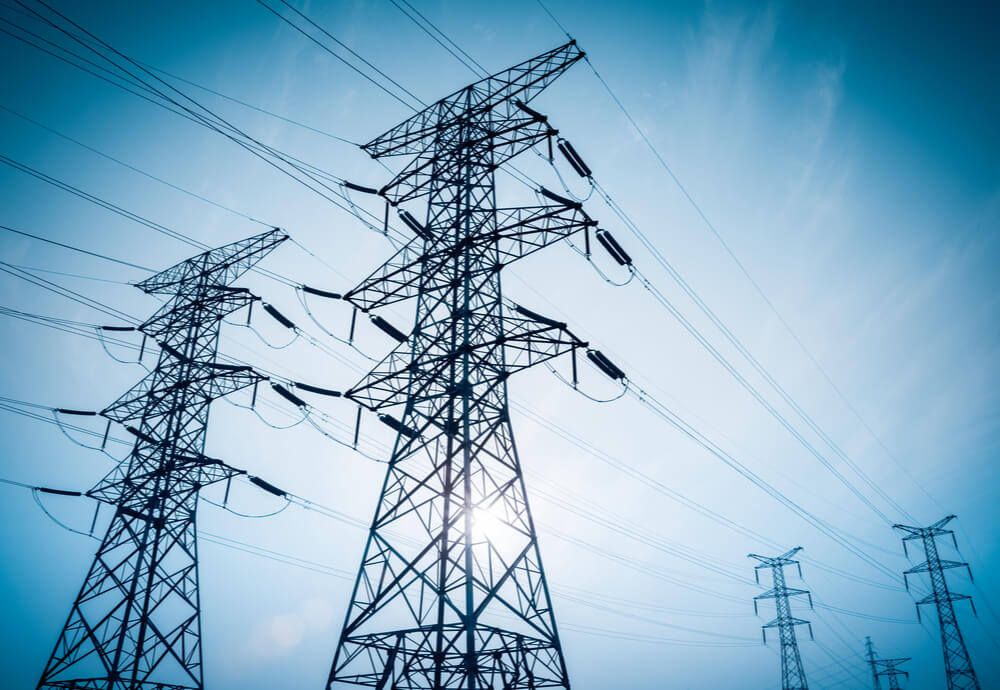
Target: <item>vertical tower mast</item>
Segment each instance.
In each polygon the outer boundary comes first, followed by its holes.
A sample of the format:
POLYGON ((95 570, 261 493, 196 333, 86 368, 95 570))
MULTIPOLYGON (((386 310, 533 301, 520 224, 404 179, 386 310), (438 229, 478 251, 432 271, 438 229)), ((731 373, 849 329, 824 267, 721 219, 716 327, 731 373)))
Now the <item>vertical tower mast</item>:
POLYGON ((252 302, 253 296, 245 289, 229 285, 287 237, 277 229, 195 256, 136 285, 146 293, 174 295, 172 299, 137 329, 162 347, 155 370, 100 414, 124 425, 137 439, 129 458, 107 475, 88 495, 115 507, 114 515, 37 687, 104 690, 200 690, 203 686, 195 517, 198 491, 204 485, 229 478, 235 471, 204 454, 209 405, 215 399, 255 383, 262 378, 248 367, 216 363, 220 325, 223 316, 252 302))
POLYGON ((469 86, 445 98, 363 147, 374 157, 409 155, 414 158, 380 193, 393 205, 427 196, 426 225, 403 215, 417 236, 344 298, 366 311, 416 296, 415 327, 398 348, 344 396, 376 411, 398 434, 329 678, 329 687, 508 689, 570 687, 510 423, 505 382, 512 373, 585 345, 558 323, 502 298, 500 274, 504 266, 595 223, 576 204, 550 194, 556 205, 496 209, 494 171, 506 161, 556 133, 544 117, 525 104, 583 55, 572 42, 469 86))
POLYGON ((761 564, 755 567, 755 577, 759 584, 759 572, 761 568, 771 568, 773 587, 766 592, 754 598, 755 614, 757 610, 757 601, 763 599, 775 599, 776 618, 762 627, 763 638, 766 645, 766 629, 778 627, 781 647, 782 690, 807 690, 807 682, 795 634, 795 626, 803 624, 808 625, 812 637, 811 622, 793 617, 789 597, 799 595, 806 595, 812 608, 811 594, 807 591, 787 587, 783 568, 788 565, 798 565, 801 578, 801 565, 793 558, 803 547, 797 547, 777 557, 767 557, 751 554, 747 557, 757 559, 761 564))
POLYGON ((869 665, 872 676, 874 690, 881 690, 878 671, 878 666, 876 662, 877 658, 875 654, 873 645, 870 636, 866 636, 866 660, 869 665))
POLYGON ((903 537, 904 552, 908 541, 919 539, 926 558, 924 562, 904 572, 904 581, 908 589, 908 574, 928 573, 932 590, 930 594, 916 603, 919 618, 921 605, 935 603, 939 622, 948 690, 978 690, 980 686, 963 638, 952 602, 972 598, 967 595, 955 593, 949 590, 944 570, 965 566, 969 570, 968 563, 940 559, 935 538, 950 534, 955 541, 954 532, 943 528, 956 516, 950 515, 927 527, 917 527, 898 524, 893 527, 907 535, 903 537))

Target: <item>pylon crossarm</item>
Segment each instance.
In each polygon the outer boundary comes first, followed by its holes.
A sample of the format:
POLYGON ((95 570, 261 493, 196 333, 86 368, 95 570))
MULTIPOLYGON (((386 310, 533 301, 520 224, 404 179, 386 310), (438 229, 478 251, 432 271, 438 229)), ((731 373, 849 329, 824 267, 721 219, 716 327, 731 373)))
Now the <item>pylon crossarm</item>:
POLYGON ((575 42, 570 42, 456 91, 431 105, 362 147, 367 152, 375 158, 386 156, 416 154, 433 145, 441 136, 442 132, 466 122, 478 119, 501 104, 510 103, 506 111, 499 113, 499 121, 513 114, 513 99, 527 103, 550 83, 572 65, 584 57, 584 53, 577 48, 575 42))
MULTIPOLYGON (((945 531, 941 529, 947 524, 956 518, 956 515, 952 514, 945 517, 936 522, 928 527, 927 529, 935 532, 936 533, 945 533, 945 531)), ((951 533, 948 530, 947 533, 951 533)))
MULTIPOLYGON (((490 211, 477 210, 471 213, 473 224, 486 229, 469 241, 482 247, 482 260, 469 275, 490 275, 497 270, 496 259, 488 260, 487 253, 495 252, 502 264, 507 265, 584 229, 597 225, 581 208, 558 205, 539 206, 496 210, 496 229, 485 220, 490 211)), ((420 278, 444 268, 466 249, 466 243, 456 245, 443 238, 416 238, 402 247, 384 264, 356 287, 344 295, 344 299, 365 311, 403 301, 415 296, 422 290, 427 295, 447 290, 448 284, 429 285, 420 278)))
POLYGON ((952 601, 971 600, 971 596, 969 595, 959 593, 949 590, 945 596, 938 594, 932 593, 921 599, 916 602, 917 606, 929 604, 934 604, 945 601, 952 601))
POLYGON ((938 559, 933 567, 926 561, 905 571, 904 570, 904 575, 914 574, 918 573, 929 572, 933 569, 947 569, 963 567, 969 568, 969 564, 965 562, 961 562, 938 559))
POLYGON ((428 256, 424 249, 424 240, 418 237, 413 239, 402 247, 387 261, 356 287, 345 294, 343 299, 350 302, 365 312, 378 307, 385 306, 408 299, 418 294, 418 289, 421 270, 428 256))
POLYGON ((796 563, 798 562, 790 559, 804 548, 800 546, 793 548, 781 555, 774 559, 779 562, 783 565, 787 565, 796 563))
MULTIPOLYGON (((442 151, 440 146, 435 144, 419 154, 379 192, 394 206, 429 194, 441 179, 460 178, 465 168, 462 158, 454 152, 442 151)), ((521 117, 510 119, 497 129, 479 129, 471 136, 463 139, 461 145, 478 156, 489 156, 495 166, 499 166, 548 137, 558 133, 547 126, 543 126, 533 119, 521 117)))
MULTIPOLYGON (((160 466, 152 466, 144 472, 126 462, 116 466, 92 489, 86 492, 86 496, 108 503, 117 503, 129 496, 140 492, 162 477, 163 472, 160 466)), ((172 474, 177 478, 188 477, 188 492, 196 492, 202 487, 230 479, 236 476, 245 475, 247 471, 231 467, 220 460, 203 456, 172 454, 169 462, 172 474)), ((143 444, 133 451, 133 458, 140 461, 156 447, 143 444)))
POLYGON ((771 628, 780 627, 786 625, 811 625, 810 621, 805 620, 792 617, 779 617, 762 626, 764 628, 771 628))
POLYGON ((166 304, 137 329, 153 339, 176 337, 176 334, 184 329, 185 325, 194 317, 206 319, 219 319, 257 300, 247 289, 233 289, 222 286, 211 285, 204 288, 188 299, 177 297, 166 304))
POLYGON ((461 349, 432 356, 425 356, 418 360, 410 359, 406 342, 395 349, 368 375, 343 395, 372 410, 379 410, 406 403, 424 402, 439 397, 443 374, 460 355, 473 354, 479 359, 487 359, 502 347, 506 350, 505 373, 513 373, 547 361, 586 344, 567 330, 564 324, 548 320, 542 321, 527 315, 532 312, 508 309, 509 314, 504 317, 504 334, 461 349))
MULTIPOLYGON (((206 403, 259 382, 267 378, 248 367, 218 370, 213 367, 198 367, 185 379, 172 381, 165 385, 164 367, 154 370, 123 396, 100 412, 102 416, 121 423, 145 417, 152 417, 168 413, 174 404, 173 397, 176 390, 183 389, 202 398, 206 403)), ((174 369, 180 369, 182 365, 175 365, 174 369)))
POLYGON ((786 587, 784 591, 787 595, 791 596, 802 595, 810 595, 810 591, 800 589, 792 588, 788 588, 786 587))
POLYGON ((279 244, 288 239, 288 235, 280 229, 276 228, 255 236, 210 250, 174 265, 136 284, 138 288, 149 294, 176 294, 178 286, 189 287, 191 283, 199 279, 218 285, 225 285, 231 282, 251 268, 268 252, 279 244), (211 280, 203 280, 209 275, 213 276, 211 280))
POLYGON ((579 206, 545 205, 541 206, 497 210, 497 249, 505 264, 509 264, 570 236, 588 227, 596 226, 597 222, 592 220, 579 206))

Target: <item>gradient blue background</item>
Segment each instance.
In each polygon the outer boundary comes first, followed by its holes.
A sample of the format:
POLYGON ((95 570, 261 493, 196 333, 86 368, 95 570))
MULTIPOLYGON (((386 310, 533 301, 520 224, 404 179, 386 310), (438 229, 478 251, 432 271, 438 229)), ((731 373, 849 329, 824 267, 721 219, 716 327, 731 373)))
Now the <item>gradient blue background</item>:
MULTIPOLYGON (((959 546, 977 581, 951 572, 952 587, 975 597, 979 619, 962 603, 956 607, 984 688, 1000 686, 997 512, 1000 323, 998 11, 995 3, 575 3, 553 0, 549 7, 580 43, 783 316, 876 435, 869 432, 775 318, 583 64, 575 67, 536 101, 674 265, 770 371, 889 495, 925 524, 954 512, 959 546)), ((514 423, 574 688, 766 688, 778 685, 776 644, 763 648, 751 600, 758 592, 746 553, 769 548, 682 507, 514 411, 514 423), (706 570, 656 547, 649 535, 680 545, 743 579, 706 570), (640 527, 648 537, 636 540, 595 524, 588 516, 640 527)), ((540 369, 512 382, 512 398, 692 499, 788 547, 804 545, 803 585, 823 604, 905 622, 883 622, 797 606, 797 614, 813 621, 816 642, 799 635, 810 686, 857 688, 871 683, 861 657, 866 634, 884 656, 911 656, 909 688, 943 688, 943 663, 932 611, 917 625, 912 599, 899 584, 842 550, 629 399, 602 406, 586 401, 540 369)), ((276 251, 268 265, 309 284, 346 290, 388 256, 389 247, 355 220, 225 140, 0 34, 0 104, 189 190, 286 229, 335 268, 332 272, 291 245, 276 251)), ((609 288, 567 247, 555 247, 511 269, 507 294, 533 309, 563 318, 645 386, 797 502, 844 530, 896 573, 908 568, 897 536, 789 437, 639 286, 609 288)), ((216 690, 323 686, 363 546, 364 531, 294 508, 268 520, 242 519, 204 504, 199 528, 340 569, 338 578, 206 543, 200 550, 206 685, 216 690)), ((367 141, 405 118, 410 112, 249 0, 210 3, 57 3, 70 16, 138 60, 353 141, 367 141)), ((23 489, 0 485, 0 670, 4 688, 33 687, 92 557, 96 543, 50 523, 23 489)), ((215 405, 207 452, 364 521, 369 521, 384 468, 326 441, 308 426, 273 432, 243 410, 215 405)), ((259 226, 129 171, 1 110, 0 152, 215 246, 258 232, 259 226)), ((131 386, 143 372, 108 359, 96 343, 2 316, 0 394, 50 405, 97 410, 131 386)), ((6 168, 0 169, 0 223, 142 264, 162 268, 191 254, 187 247, 6 168)), ((470 82, 472 75, 386 1, 295 5, 427 102, 470 82)), ((493 72, 566 40, 535 3, 414 2, 419 9, 493 72)), ((43 486, 87 489, 109 469, 111 461, 73 445, 54 427, 4 413, 0 417, 0 476, 43 486)), ((350 146, 184 86, 188 92, 269 143, 361 184, 381 185, 388 173, 350 146)), ((342 389, 358 379, 355 370, 301 343, 270 353, 245 329, 230 328, 223 349, 298 379, 342 389)), ((2 233, 0 251, 8 263, 127 282, 144 274, 2 233)), ((630 250, 639 265, 720 348, 722 340, 596 197, 587 206, 630 250)), ((109 321, 86 308, 2 275, 3 305, 88 322, 109 321)), ((158 305, 128 285, 44 274, 140 317, 158 305)), ((251 276, 244 282, 315 333, 289 290, 251 276)), ((45 504, 61 521, 86 530, 92 505, 52 496, 45 504)), ((244 486, 231 497, 235 508, 257 514, 277 504, 244 486)), ((358 337, 363 348, 381 355, 391 343, 369 328, 358 337)), ((347 312, 320 305, 331 327, 343 329, 347 312)), ((612 390, 591 370, 584 387, 600 396, 612 390)), ((552 171, 529 160, 525 167, 554 188, 552 171)), ((332 415, 349 422, 353 409, 320 401, 332 415)), ((392 440, 372 419, 365 429, 385 444, 392 440)), ((266 335, 280 344, 286 333, 261 320, 266 335)), ((410 312, 399 306, 386 317, 405 326, 410 312)), ((32 25, 4 3, 0 17, 32 25)), ((343 348, 355 369, 367 363, 343 348)))

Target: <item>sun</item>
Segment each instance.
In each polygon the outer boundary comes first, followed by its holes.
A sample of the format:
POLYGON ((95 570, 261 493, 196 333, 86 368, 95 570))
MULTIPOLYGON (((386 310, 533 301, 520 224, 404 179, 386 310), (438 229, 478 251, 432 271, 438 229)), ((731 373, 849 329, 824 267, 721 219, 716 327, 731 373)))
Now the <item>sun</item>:
POLYGON ((501 505, 498 501, 492 505, 473 508, 472 527, 472 534, 477 541, 484 540, 494 543, 503 538, 509 531, 509 527, 505 522, 501 505))

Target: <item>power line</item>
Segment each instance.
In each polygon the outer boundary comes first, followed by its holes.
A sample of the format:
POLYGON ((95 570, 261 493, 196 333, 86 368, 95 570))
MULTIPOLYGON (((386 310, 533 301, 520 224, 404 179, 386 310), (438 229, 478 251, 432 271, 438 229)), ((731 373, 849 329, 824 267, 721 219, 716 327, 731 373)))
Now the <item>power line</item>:
MULTIPOLYGON (((721 245, 770 310, 838 396, 893 461, 922 492, 934 502, 933 496, 912 475, 907 467, 895 456, 834 381, 822 365, 792 328, 754 278, 692 196, 605 79, 597 70, 588 56, 585 60, 595 76, 654 156, 713 235, 721 245)), ((535 0, 558 27, 568 36, 571 35, 541 0, 535 0)), ((834 446, 836 452, 844 457, 866 482, 875 487, 843 452, 834 446)), ((650 242, 648 248, 656 259, 663 256, 650 242)), ((882 496, 904 515, 909 515, 901 508, 885 495, 882 496)), ((646 245, 647 241, 640 237, 640 241, 646 245)))
POLYGON ((46 238, 23 231, 15 229, 5 225, 0 225, 0 229, 39 241, 95 257, 107 261, 149 272, 154 270, 147 267, 122 260, 113 258, 106 255, 72 246, 67 244, 46 238))

